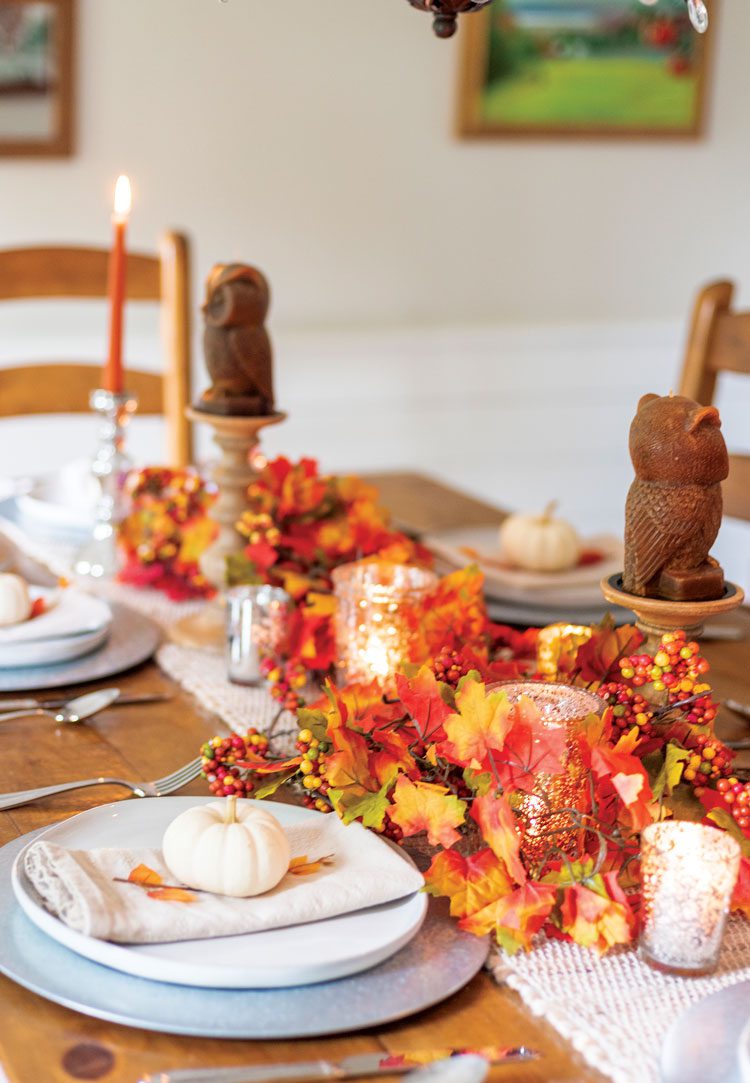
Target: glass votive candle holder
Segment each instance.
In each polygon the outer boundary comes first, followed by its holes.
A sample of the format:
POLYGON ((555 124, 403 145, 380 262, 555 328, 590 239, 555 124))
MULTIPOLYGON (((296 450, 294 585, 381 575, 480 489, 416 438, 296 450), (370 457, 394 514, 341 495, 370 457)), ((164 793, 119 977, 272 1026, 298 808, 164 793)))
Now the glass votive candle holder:
POLYGON ((563 729, 565 736, 565 747, 559 772, 536 771, 531 792, 518 791, 513 802, 521 828, 523 852, 533 861, 541 861, 553 846, 564 853, 573 852, 578 845, 581 833, 567 810, 583 808, 587 799, 588 775, 581 757, 575 732, 587 716, 601 713, 606 705, 601 698, 583 688, 543 681, 508 681, 491 684, 488 690, 504 692, 510 703, 517 703, 523 698, 530 699, 539 713, 542 727, 547 730, 563 729))
POLYGON ((420 607, 429 591, 434 588, 438 580, 434 573, 415 565, 403 565, 378 560, 355 562, 340 566, 331 573, 337 604, 335 623, 339 677, 347 683, 377 683, 384 687, 406 661, 419 662, 426 658, 427 652, 421 627, 420 607))
POLYGON ((726 832, 694 822, 673 820, 648 825, 641 834, 642 927, 639 946, 641 957, 655 969, 683 976, 697 976, 711 972, 717 966, 730 900, 739 872, 740 850, 738 843, 726 832))
POLYGON ((229 680, 234 683, 255 686, 260 685, 264 679, 261 669, 261 663, 265 657, 274 653, 281 644, 286 631, 291 599, 289 595, 282 589, 263 584, 230 588, 226 594, 227 667, 229 680))

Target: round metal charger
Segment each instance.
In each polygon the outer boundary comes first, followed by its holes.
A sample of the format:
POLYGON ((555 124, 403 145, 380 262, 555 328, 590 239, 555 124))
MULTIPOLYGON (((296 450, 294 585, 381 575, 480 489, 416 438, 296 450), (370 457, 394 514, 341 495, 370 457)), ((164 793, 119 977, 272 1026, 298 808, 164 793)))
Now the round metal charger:
POLYGON ((70 686, 79 683, 107 678, 141 663, 151 657, 161 642, 162 630, 156 622, 134 610, 119 603, 111 603, 112 623, 109 636, 105 644, 91 653, 70 661, 47 666, 0 669, 0 692, 18 692, 70 686))
POLYGON ((743 1083, 738 1057, 740 1037, 750 1018, 750 981, 745 981, 725 988, 697 1002, 681 1014, 667 1032, 662 1048, 661 1059, 661 1080, 667 1083, 743 1083))
POLYGON ((425 923, 415 938, 392 958, 369 971, 333 982, 274 990, 210 990, 165 984, 128 976, 82 958, 44 935, 22 913, 11 888, 10 872, 17 853, 40 832, 35 831, 0 848, 0 924, 5 934, 0 943, 0 972, 44 998, 93 1017, 151 1031, 202 1037, 238 1039, 292 1039, 355 1031, 390 1022, 429 1008, 464 987, 482 967, 488 953, 488 941, 461 932, 442 901, 432 900, 425 923))

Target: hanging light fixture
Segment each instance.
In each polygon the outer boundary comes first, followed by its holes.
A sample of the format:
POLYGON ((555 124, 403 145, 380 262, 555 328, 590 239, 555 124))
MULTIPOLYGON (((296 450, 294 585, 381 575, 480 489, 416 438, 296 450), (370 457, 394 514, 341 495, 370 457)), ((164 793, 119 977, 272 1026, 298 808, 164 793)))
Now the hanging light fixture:
POLYGON ((412 6, 433 15, 433 28, 436 35, 441 38, 449 38, 455 33, 459 14, 477 11, 486 6, 492 0, 409 0, 412 6))

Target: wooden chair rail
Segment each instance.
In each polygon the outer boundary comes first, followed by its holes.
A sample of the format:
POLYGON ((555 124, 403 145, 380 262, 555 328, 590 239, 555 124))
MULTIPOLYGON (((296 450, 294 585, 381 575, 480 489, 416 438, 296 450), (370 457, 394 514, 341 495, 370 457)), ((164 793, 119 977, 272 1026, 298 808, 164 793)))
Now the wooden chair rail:
MULTIPOLYGON (((101 384, 101 366, 68 364, 63 367, 52 364, 33 365, 34 380, 30 383, 27 370, 23 367, 0 369, 0 417, 46 414, 89 413, 89 393, 101 384)), ((161 375, 128 369, 126 390, 136 395, 139 401, 138 413, 149 415, 164 413, 164 382, 161 375)))
MULTIPOLYGON (((67 298, 100 299, 107 296, 107 280, 109 253, 107 249, 54 246, 4 250, 0 262, 0 298, 10 300, 26 299, 67 298)), ((129 252, 127 262, 127 295, 130 300, 155 301, 161 297, 160 269, 153 257, 129 252)))
POLYGON ((730 459, 730 468, 729 477, 722 485, 724 514, 728 516, 750 521, 750 455, 732 455, 730 459))

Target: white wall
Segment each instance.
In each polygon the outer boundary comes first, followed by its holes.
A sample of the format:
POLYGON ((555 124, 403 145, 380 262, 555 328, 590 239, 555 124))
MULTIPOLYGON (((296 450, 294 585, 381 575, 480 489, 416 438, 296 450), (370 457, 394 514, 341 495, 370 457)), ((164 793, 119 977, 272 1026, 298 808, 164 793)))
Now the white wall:
MULTIPOLYGON (((587 528, 619 528, 627 480, 626 428, 641 390, 668 390, 677 372, 684 321, 695 286, 718 273, 737 277, 750 299, 750 230, 747 50, 750 39, 749 0, 725 0, 716 14, 717 42, 707 137, 699 142, 517 141, 460 142, 452 136, 458 42, 434 39, 428 18, 395 0, 79 0, 78 128, 76 156, 52 162, 0 159, 0 244, 107 240, 111 186, 118 171, 129 171, 134 183, 133 244, 148 249, 166 224, 186 228, 194 241, 196 304, 211 263, 236 258, 258 263, 272 280, 279 400, 292 417, 266 440, 270 450, 318 454, 329 468, 409 466, 431 471, 506 505, 537 505, 554 495, 587 528)), ((93 305, 63 321, 56 305, 30 330, 24 305, 0 314, 0 363, 15 357, 22 341, 28 356, 71 356, 66 337, 86 356, 96 358, 105 339, 104 311, 93 305)), ((4 422, 0 434, 0 474, 84 451, 94 437, 86 423, 46 426, 40 442, 26 422, 4 422)), ((142 459, 159 457, 153 424, 140 422, 132 443, 142 459)), ((148 326, 130 314, 128 354, 141 360, 148 326)), ((734 444, 747 427, 743 408, 725 426, 734 444)))

